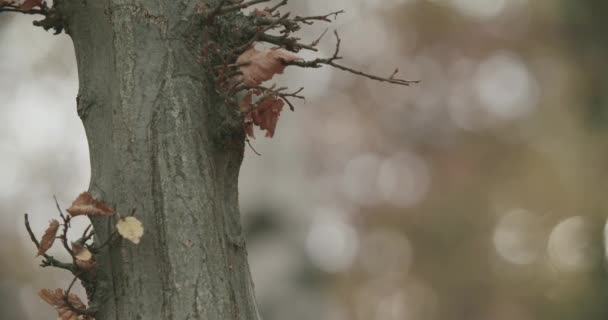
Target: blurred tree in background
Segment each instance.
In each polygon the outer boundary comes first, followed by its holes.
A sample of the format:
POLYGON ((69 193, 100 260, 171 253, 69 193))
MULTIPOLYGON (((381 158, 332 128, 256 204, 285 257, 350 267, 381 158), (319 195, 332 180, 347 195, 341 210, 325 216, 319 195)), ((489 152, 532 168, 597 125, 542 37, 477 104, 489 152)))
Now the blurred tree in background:
MULTIPOLYGON (((346 58, 363 69, 388 70, 394 60, 409 78, 423 80, 419 86, 407 89, 390 87, 322 69, 319 73, 288 69, 284 77, 305 87, 309 101, 294 113, 284 115, 275 139, 253 141, 262 158, 248 153, 241 177, 241 197, 254 281, 263 319, 414 319, 519 319, 606 319, 608 294, 604 229, 607 213, 608 154, 606 136, 608 87, 604 59, 608 54, 604 33, 608 11, 606 1, 458 0, 349 0, 333 1, 309 0, 290 3, 303 14, 346 8, 347 14, 338 20, 346 58)), ((66 202, 89 184, 86 174, 76 180, 66 167, 88 171, 80 127, 48 128, 29 107, 36 103, 25 94, 34 85, 25 74, 0 85, 0 178, 0 208, 2 223, 0 298, 1 319, 41 319, 50 311, 35 298, 35 289, 64 279, 39 277, 18 220, 24 211, 43 216, 53 193, 66 202), (45 136, 49 147, 30 142, 45 136)), ((0 47, 0 73, 14 72, 9 61, 29 50, 31 59, 19 58, 37 78, 62 74, 62 82, 45 82, 34 90, 50 98, 38 98, 73 118, 67 127, 78 121, 73 108, 74 68, 66 61, 62 70, 45 70, 42 60, 63 60, 63 46, 37 40, 38 46, 22 43, 20 47, 0 47)), ((0 44, 25 35, 23 18, 0 16, 0 44)), ((323 50, 330 53, 334 45, 328 40, 323 50)))

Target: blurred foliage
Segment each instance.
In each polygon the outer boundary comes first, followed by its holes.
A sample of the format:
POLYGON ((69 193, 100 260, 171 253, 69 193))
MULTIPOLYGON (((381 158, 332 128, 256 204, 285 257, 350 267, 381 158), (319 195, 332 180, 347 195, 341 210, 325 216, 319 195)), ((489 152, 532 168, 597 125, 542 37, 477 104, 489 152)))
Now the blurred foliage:
MULTIPOLYGON (((287 70, 285 81, 306 87, 309 101, 295 112, 282 115, 276 139, 253 141, 262 158, 248 152, 241 177, 241 199, 250 260, 263 319, 457 320, 608 319, 608 282, 604 228, 607 216, 608 164, 608 84, 606 60, 607 1, 459 0, 292 1, 291 9, 313 14, 345 8, 347 12, 338 22, 346 62, 367 71, 390 73, 396 64, 406 78, 423 80, 417 87, 397 88, 322 69, 314 72, 287 70)), ((11 190, 12 202, 1 206, 9 231, 34 201, 47 205, 51 195, 61 188, 74 165, 63 158, 51 159, 18 145, 27 166, 29 183, 38 186, 36 195, 11 190)), ((0 268, 0 296, 22 292, 15 300, 0 299, 12 306, 32 306, 34 288, 57 285, 62 279, 38 277, 30 252, 22 253, 15 233, 0 246, 3 259, 0 268)), ((13 141, 24 122, 14 116, 7 125, 0 125, 0 144, 13 141)), ((20 101, 14 81, 5 93, 21 109, 32 101, 20 101)), ((70 181, 71 189, 58 196, 70 200, 87 183, 70 181)), ((4 303, 0 318, 20 319, 22 315, 4 303)), ((37 59, 63 57, 57 48, 37 59)), ((335 44, 327 37, 324 49, 330 53, 335 44)), ((0 28, 15 28, 0 16, 0 28)), ((11 39, 10 32, 0 29, 0 39, 11 39)), ((51 77, 58 71, 32 68, 51 77)), ((42 138, 53 140, 50 132, 40 131, 42 138)), ((11 70, 12 64, 0 64, 0 70, 11 70)), ((72 74, 74 69, 66 68, 58 74, 72 74)), ((0 57, 11 50, 0 46, 0 57)), ((37 82, 22 78, 28 87, 37 82)), ((32 308, 24 311, 34 319, 32 308)), ((56 139, 67 141, 68 133, 56 139)), ((76 92, 68 92, 71 102, 76 92)))
POLYGON ((605 76, 608 71, 605 61, 608 48, 605 32, 608 23, 605 18, 608 13, 608 2, 599 0, 577 1, 562 0, 561 17, 563 21, 562 29, 570 45, 568 51, 579 64, 585 76, 586 84, 583 101, 588 111, 585 115, 591 129, 598 128, 608 128, 608 81, 605 76))

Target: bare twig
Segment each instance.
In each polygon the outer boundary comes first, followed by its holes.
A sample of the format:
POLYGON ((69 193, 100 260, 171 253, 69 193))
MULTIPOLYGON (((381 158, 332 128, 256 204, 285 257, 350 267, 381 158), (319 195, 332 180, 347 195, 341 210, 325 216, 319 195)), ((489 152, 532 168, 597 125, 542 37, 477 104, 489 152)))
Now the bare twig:
MULTIPOLYGON (((113 231, 110 235, 101 245, 95 246, 90 248, 89 250, 93 253, 97 253, 103 248, 108 245, 109 245, 118 238, 114 237, 119 234, 116 228, 115 227, 113 231)), ((134 216, 137 209, 133 208, 129 214, 128 216, 134 216)))
POLYGON ((136 208, 135 208, 131 209, 131 210, 128 216, 134 216, 136 212, 136 208))
POLYGON ((336 47, 333 55, 329 58, 319 58, 308 61, 303 61, 299 60, 284 62, 287 65, 293 65, 305 68, 319 68, 324 65, 328 65, 336 68, 345 71, 364 77, 378 81, 407 86, 418 83, 419 81, 399 79, 394 77, 399 69, 397 69, 388 77, 382 77, 366 73, 334 62, 343 58, 339 55, 341 40, 336 30, 334 32, 336 39, 336 47))
POLYGON ((94 229, 92 229, 92 224, 89 224, 85 230, 84 229, 82 236, 75 242, 81 245, 85 245, 86 242, 92 238, 92 237, 95 233, 94 229))
POLYGON ((53 195, 53 198, 55 202, 56 206, 57 209, 59 213, 61 218, 63 219, 61 220, 65 220, 65 217, 62 210, 61 209, 59 203, 58 205, 58 201, 55 195, 53 195))
POLYGON ((218 14, 225 14, 233 11, 237 11, 260 3, 268 2, 271 0, 252 0, 247 2, 241 1, 241 3, 231 5, 222 7, 218 12, 218 14))
MULTIPOLYGON (((43 254, 44 259, 41 264, 42 267, 46 267, 50 266, 71 271, 71 272, 75 272, 75 268, 73 264, 61 262, 57 260, 53 257, 47 254, 43 254)), ((35 245, 38 250, 40 248, 40 244, 32 230, 29 222, 29 218, 27 212, 24 215, 25 226, 31 240, 35 245)))
POLYGON ((80 314, 81 309, 76 308, 71 302, 69 299, 69 295, 72 288, 78 278, 78 276, 75 276, 69 285, 67 289, 64 293, 64 294, 63 298, 65 303, 68 307, 72 311, 78 314, 80 314))
POLYGON ((32 241, 35 245, 38 250, 40 248, 40 244, 38 240, 36 238, 31 228, 29 221, 28 215, 26 212, 24 215, 25 222, 25 226, 32 241))
POLYGON ((267 9, 266 11, 270 13, 272 13, 276 10, 282 6, 286 5, 288 1, 289 0, 283 0, 277 4, 276 5, 272 7, 267 9))
POLYGON ((320 36, 310 44, 310 46, 315 47, 316 47, 321 40, 325 35, 327 33, 328 29, 326 28, 320 36))
MULTIPOLYGON (((283 91, 290 89, 287 87, 283 87, 275 88, 277 84, 273 84, 271 87, 259 86, 248 86, 244 85, 236 88, 235 92, 246 90, 251 91, 257 91, 263 94, 261 97, 257 98, 260 103, 263 102, 266 98, 271 97, 277 97, 281 99, 287 103, 291 111, 294 111, 295 109, 294 105, 290 102, 288 98, 295 98, 305 100, 305 97, 298 94, 304 90, 303 86, 297 90, 293 92, 289 93, 283 91)), ((252 105, 243 113, 248 113, 255 109, 259 104, 252 105)))
POLYGON ((284 48, 289 51, 298 52, 302 49, 305 49, 316 52, 319 50, 316 47, 298 42, 301 38, 293 37, 281 36, 277 36, 266 34, 262 34, 257 38, 261 41, 276 45, 276 46, 284 48))
POLYGON ((220 0, 214 9, 210 12, 209 12, 205 18, 208 22, 213 22, 213 21, 218 14, 220 13, 220 11, 225 4, 231 0, 220 0))
POLYGON ((294 111, 295 109, 294 105, 292 104, 288 98, 291 97, 299 99, 305 100, 305 96, 298 95, 298 94, 305 89, 302 87, 300 88, 294 92, 290 93, 285 93, 279 92, 279 90, 278 89, 275 95, 279 97, 288 104, 291 111, 294 111))
POLYGON ((262 155, 258 152, 257 151, 252 145, 249 138, 245 137, 247 138, 245 138, 247 143, 250 148, 256 155, 260 156, 262 155))
POLYGON ((100 245, 89 248, 92 253, 99 253, 100 250, 111 243, 112 242, 116 240, 115 236, 118 234, 117 230, 115 228, 114 230, 106 240, 100 245))
POLYGON ((346 11, 342 10, 332 12, 325 15, 311 16, 307 16, 303 17, 297 16, 293 20, 295 23, 300 22, 305 24, 312 25, 316 19, 316 21, 332 22, 331 17, 333 16, 334 21, 338 16, 338 15, 343 13, 346 11))
POLYGON ((54 195, 53 197, 55 201, 56 207, 63 222, 62 226, 63 226, 62 234, 59 237, 63 246, 70 255, 73 256, 73 252, 71 248, 69 247, 67 239, 67 233, 70 226, 71 216, 67 215, 64 214, 59 205, 56 196, 54 195))
POLYGON ((253 45, 253 43, 259 40, 266 35, 265 32, 271 29, 275 26, 279 24, 283 21, 287 21, 290 14, 291 13, 286 13, 278 19, 274 20, 271 24, 265 26, 261 29, 255 32, 254 36, 246 43, 232 51, 237 55, 245 51, 253 45))
POLYGON ((78 277, 75 276, 73 279, 65 292, 65 297, 67 298, 73 286, 78 278, 78 277))
MULTIPOLYGON (((89 224, 85 229, 83 232, 82 237, 80 238, 85 238, 85 236, 90 229, 91 231, 92 225, 93 224, 89 224)), ((92 231, 91 234, 93 233, 92 231)))
POLYGON ((63 298, 65 303, 70 310, 78 315, 94 315, 96 312, 96 310, 91 308, 80 309, 74 306, 70 300, 69 299, 70 292, 77 279, 80 279, 76 275, 72 280, 70 284, 65 292, 63 298))

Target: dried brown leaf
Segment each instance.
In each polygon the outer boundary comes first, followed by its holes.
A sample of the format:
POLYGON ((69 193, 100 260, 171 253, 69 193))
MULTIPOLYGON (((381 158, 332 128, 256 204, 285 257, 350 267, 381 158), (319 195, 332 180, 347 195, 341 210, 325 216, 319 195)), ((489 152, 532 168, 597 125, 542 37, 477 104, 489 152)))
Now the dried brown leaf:
POLYGON ((41 239, 40 245, 37 256, 44 255, 52 246, 54 242, 60 225, 58 221, 54 219, 50 221, 49 226, 45 231, 45 232, 41 239))
POLYGON ((21 10, 25 11, 29 11, 35 7, 41 7, 42 5, 42 0, 26 0, 20 5, 21 10))
POLYGON ((124 238, 129 240, 135 244, 139 243, 144 231, 142 223, 134 217, 128 216, 129 217, 124 217, 119 220, 116 226, 118 233, 124 238))
MULTIPOLYGON (((64 290, 57 288, 54 292, 49 289, 43 289, 39 291, 38 295, 46 302, 50 305, 54 307, 58 314, 60 320, 70 320, 87 319, 92 320, 92 318, 88 316, 80 316, 66 303, 64 290)), ((68 300, 72 307, 78 310, 85 310, 86 306, 78 296, 72 293, 68 294, 68 300)))
POLYGON ((253 94, 251 91, 248 91, 241 102, 239 106, 240 112, 242 113, 246 113, 250 111, 251 111, 252 104, 252 100, 253 94))
POLYGON ((76 265, 80 268, 84 270, 91 271, 95 270, 97 265, 96 266, 96 261, 92 259, 87 261, 83 260, 75 259, 74 261, 76 265))
POLYGON ((262 51, 258 51, 253 46, 240 55, 237 60, 237 62, 240 66, 239 68, 242 75, 240 79, 244 83, 249 86, 255 86, 259 85, 263 82, 271 79, 276 74, 282 73, 286 66, 285 62, 288 62, 303 59, 298 56, 285 50, 278 49, 274 49, 262 51))
POLYGON ((266 137, 272 138, 274 135, 280 114, 284 105, 284 101, 280 98, 276 96, 271 96, 263 97, 254 108, 252 101, 254 95, 258 96, 262 94, 261 90, 255 90, 250 90, 244 97, 240 105, 240 111, 246 114, 244 118, 244 130, 248 137, 255 138, 254 134, 253 125, 257 126, 262 130, 266 130, 266 137))
POLYGON ((115 211, 107 206, 106 204, 101 201, 94 198, 91 194, 87 192, 83 192, 75 199, 70 208, 69 207, 66 211, 73 217, 81 215, 100 216, 110 216, 115 214, 115 211))
POLYGON ((261 130, 266 130, 266 137, 272 138, 274 135, 280 114, 284 105, 284 101, 281 99, 274 96, 267 97, 258 104, 251 113, 251 117, 254 125, 258 125, 261 130))
POLYGON ((92 259, 92 254, 86 247, 72 241, 72 245, 73 257, 76 259, 84 261, 88 261, 92 259))

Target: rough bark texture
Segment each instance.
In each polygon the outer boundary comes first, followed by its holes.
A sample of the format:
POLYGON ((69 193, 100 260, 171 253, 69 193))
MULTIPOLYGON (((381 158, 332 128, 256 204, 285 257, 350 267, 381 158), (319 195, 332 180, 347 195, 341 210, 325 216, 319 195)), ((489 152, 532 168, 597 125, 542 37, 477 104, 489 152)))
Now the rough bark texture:
MULTIPOLYGON (((145 234, 138 246, 125 241, 113 245, 99 257, 98 288, 92 293, 93 304, 99 307, 98 320, 167 319, 258 319, 253 290, 240 223, 238 204, 237 181, 243 154, 243 135, 238 116, 221 102, 214 93, 210 78, 203 65, 197 62, 199 29, 193 21, 197 6, 206 1, 178 0, 62 0, 59 6, 66 23, 66 32, 72 37, 77 57, 80 86, 78 98, 78 112, 84 124, 89 142, 92 172, 90 192, 124 214, 134 207, 145 228, 145 234)), ((112 222, 101 217, 93 222, 100 242, 106 239, 112 222)))

